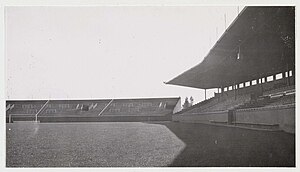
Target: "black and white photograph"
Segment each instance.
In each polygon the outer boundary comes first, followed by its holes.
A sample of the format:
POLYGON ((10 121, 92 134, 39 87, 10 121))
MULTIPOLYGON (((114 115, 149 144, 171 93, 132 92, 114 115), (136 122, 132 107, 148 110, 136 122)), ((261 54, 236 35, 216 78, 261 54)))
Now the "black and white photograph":
POLYGON ((193 167, 199 169, 210 167, 222 168, 227 167, 259 168, 266 169, 277 167, 292 170, 296 169, 296 126, 296 18, 297 6, 292 4, 182 4, 129 4, 97 5, 91 4, 41 5, 3 5, 4 31, 3 83, 4 93, 3 128, 4 138, 3 153, 5 169, 56 168, 119 168, 123 169, 160 167, 161 170, 193 167))

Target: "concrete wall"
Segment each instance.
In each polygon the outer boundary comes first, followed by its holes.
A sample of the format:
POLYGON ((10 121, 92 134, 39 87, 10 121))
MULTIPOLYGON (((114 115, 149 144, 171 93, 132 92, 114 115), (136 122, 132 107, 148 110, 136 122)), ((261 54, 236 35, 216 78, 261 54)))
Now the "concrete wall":
MULTIPOLYGON (((49 116, 42 116, 38 117, 38 121, 42 122, 48 122, 46 123, 53 122, 138 122, 157 121, 171 121, 171 115, 168 115, 164 116, 110 116, 90 117, 86 117, 70 116, 58 117, 60 116, 55 117, 49 116)), ((35 120, 35 116, 33 115, 12 115, 11 122, 22 121, 33 121, 35 120)), ((6 117, 6 121, 8 124, 9 120, 9 117, 6 117)))
POLYGON ((282 105, 284 106, 271 107, 255 108, 249 109, 245 109, 237 110, 236 113, 236 122, 239 123, 244 123, 265 124, 279 124, 280 129, 290 133, 295 133, 295 105, 282 105))
MULTIPOLYGON (((295 133, 295 105, 281 105, 283 106, 257 108, 245 109, 236 110, 235 117, 235 123, 253 124, 262 125, 270 125, 279 124, 279 129, 283 130, 290 133, 295 133)), ((173 121, 185 122, 196 123, 210 123, 215 122, 228 123, 228 111, 220 111, 218 112, 210 112, 199 114, 183 114, 173 115, 172 118, 173 121)))
POLYGON ((210 112, 199 114, 185 114, 173 115, 172 118, 173 121, 187 122, 196 123, 210 123, 210 121, 221 122, 227 122, 228 116, 228 111, 220 111, 218 112, 210 112))

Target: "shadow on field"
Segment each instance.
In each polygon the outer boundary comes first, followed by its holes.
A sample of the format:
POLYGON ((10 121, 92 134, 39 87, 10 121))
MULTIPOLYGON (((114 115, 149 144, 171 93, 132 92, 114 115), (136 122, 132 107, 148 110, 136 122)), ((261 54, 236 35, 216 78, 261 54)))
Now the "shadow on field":
POLYGON ((153 123, 155 124, 164 125, 186 144, 186 148, 177 156, 169 166, 179 167, 183 167, 187 166, 192 167, 270 167, 295 167, 295 135, 283 132, 260 131, 226 127, 203 124, 183 123, 164 122, 160 123, 153 123))

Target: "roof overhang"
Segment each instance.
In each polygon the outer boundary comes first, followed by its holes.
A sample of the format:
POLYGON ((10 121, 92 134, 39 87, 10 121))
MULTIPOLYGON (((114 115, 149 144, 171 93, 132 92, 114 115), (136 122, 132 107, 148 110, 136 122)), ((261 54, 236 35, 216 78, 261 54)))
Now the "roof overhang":
POLYGON ((295 69, 295 7, 272 7, 268 6, 264 7, 252 7, 244 7, 244 9, 223 34, 210 51, 201 63, 178 76, 165 84, 177 85, 205 89, 214 88, 218 88, 248 81, 286 71, 295 69))

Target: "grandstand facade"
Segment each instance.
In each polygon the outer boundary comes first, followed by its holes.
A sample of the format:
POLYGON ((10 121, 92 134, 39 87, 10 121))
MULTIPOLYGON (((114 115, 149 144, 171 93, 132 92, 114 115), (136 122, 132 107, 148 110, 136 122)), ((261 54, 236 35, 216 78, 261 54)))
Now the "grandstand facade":
POLYGON ((101 121, 140 121, 163 120, 171 120, 171 115, 179 111, 181 106, 181 101, 179 97, 177 98, 157 98, 135 99, 110 99, 78 100, 12 100, 6 101, 6 114, 7 122, 20 121, 34 120, 36 119, 41 122, 84 122, 88 121, 92 122, 101 121))
POLYGON ((207 123, 214 124, 233 125, 245 127, 280 130, 295 133, 295 7, 256 7, 245 7, 212 48, 208 54, 201 63, 181 74, 168 82, 168 84, 204 89, 216 89, 217 91, 214 96, 178 113, 172 116, 174 121, 207 123))

